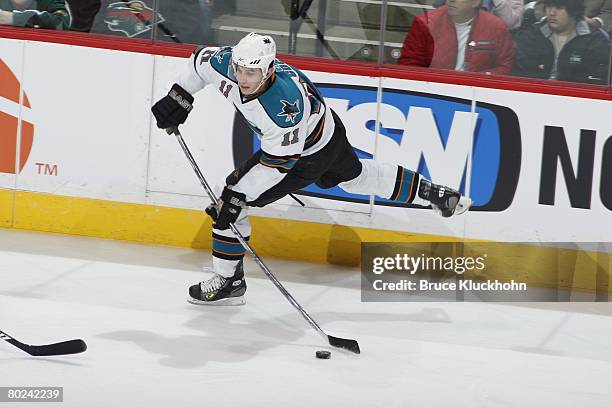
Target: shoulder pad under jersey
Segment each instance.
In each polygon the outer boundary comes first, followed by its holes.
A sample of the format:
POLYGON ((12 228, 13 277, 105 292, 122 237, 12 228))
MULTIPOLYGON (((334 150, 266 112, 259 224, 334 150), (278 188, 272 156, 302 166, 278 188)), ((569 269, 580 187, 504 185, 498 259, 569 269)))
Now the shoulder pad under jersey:
POLYGON ((275 80, 270 87, 263 94, 258 97, 259 101, 268 115, 276 125, 282 128, 290 128, 301 122, 303 117, 304 107, 303 96, 296 82, 291 75, 284 72, 277 72, 275 80))

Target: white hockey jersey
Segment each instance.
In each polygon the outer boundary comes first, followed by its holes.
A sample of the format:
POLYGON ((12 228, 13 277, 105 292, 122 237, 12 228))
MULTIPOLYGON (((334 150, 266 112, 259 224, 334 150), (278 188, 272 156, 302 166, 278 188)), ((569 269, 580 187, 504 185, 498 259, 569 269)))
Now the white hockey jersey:
POLYGON ((297 163, 300 157, 315 153, 326 145, 334 132, 334 120, 322 97, 312 82, 297 69, 278 60, 275 61, 275 71, 269 87, 263 92, 249 98, 242 94, 231 66, 232 54, 232 47, 211 47, 197 49, 192 55, 184 72, 181 73, 176 83, 193 95, 208 85, 212 85, 234 105, 260 139, 261 143, 261 156, 259 162, 240 178, 232 190, 245 193, 248 201, 256 200, 260 195, 280 182, 291 168, 297 163))

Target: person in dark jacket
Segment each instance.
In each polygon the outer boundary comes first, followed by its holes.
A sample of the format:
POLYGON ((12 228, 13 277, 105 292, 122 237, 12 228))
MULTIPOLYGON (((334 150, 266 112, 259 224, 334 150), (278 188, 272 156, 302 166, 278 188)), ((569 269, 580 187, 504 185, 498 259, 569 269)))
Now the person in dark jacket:
POLYGON ((95 17, 99 11, 101 6, 101 0, 67 0, 68 5, 70 6, 72 17, 72 24, 70 28, 73 31, 86 32, 90 31, 95 17))
POLYGON ((0 25, 9 25, 23 27, 51 29, 68 30, 72 21, 64 0, 0 0, 0 25))
MULTIPOLYGON (((585 20, 592 30, 597 28, 601 28, 608 33, 612 32, 612 0, 584 0, 585 8, 584 12, 585 20)), ((545 15, 543 0, 537 0, 533 6, 534 17, 539 20, 541 18, 545 15)))
POLYGON ((515 35, 517 50, 513 72, 517 76, 604 85, 608 83, 609 46, 608 35, 601 29, 592 30, 584 19, 584 0, 544 0, 545 16, 542 20, 519 30, 515 35))
POLYGON ((480 0, 446 0, 446 5, 427 13, 422 14, 415 19, 405 40, 398 63, 406 65, 487 73, 504 74, 509 73, 512 67, 515 50, 513 40, 506 23, 496 16, 480 9, 480 0))

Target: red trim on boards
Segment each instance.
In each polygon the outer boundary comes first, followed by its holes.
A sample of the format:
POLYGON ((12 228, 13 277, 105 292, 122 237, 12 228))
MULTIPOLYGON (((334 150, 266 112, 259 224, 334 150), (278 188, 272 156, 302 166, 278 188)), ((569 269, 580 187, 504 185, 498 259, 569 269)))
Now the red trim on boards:
MULTIPOLYGON (((381 66, 370 63, 350 61, 343 61, 312 57, 289 55, 281 55, 282 60, 304 70, 375 77, 383 77, 488 88, 593 99, 612 100, 612 88, 608 87, 530 79, 508 76, 491 76, 475 73, 458 73, 451 71, 414 67, 406 67, 395 65, 387 65, 381 66)), ((0 38, 56 43, 77 46, 177 57, 188 57, 196 46, 192 44, 181 44, 115 36, 62 31, 20 28, 4 26, 0 26, 0 38)))
POLYGON ((492 76, 469 72, 458 73, 451 71, 427 68, 413 67, 406 69, 400 66, 386 65, 381 68, 381 76, 385 77, 461 85, 504 90, 574 97, 593 99, 612 100, 612 88, 594 85, 523 78, 514 76, 498 75, 492 76))
POLYGON ((9 27, 5 26, 0 26, 0 38, 6 38, 20 40, 45 42, 104 49, 159 55, 182 57, 188 57, 195 47, 195 45, 157 42, 146 39, 133 39, 111 35, 91 34, 68 31, 63 31, 9 27))

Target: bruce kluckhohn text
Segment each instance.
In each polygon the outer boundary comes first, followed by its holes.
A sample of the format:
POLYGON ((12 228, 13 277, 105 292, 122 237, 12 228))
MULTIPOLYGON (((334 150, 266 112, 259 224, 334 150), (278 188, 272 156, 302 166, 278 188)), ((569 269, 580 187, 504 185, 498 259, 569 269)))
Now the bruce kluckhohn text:
POLYGON ((423 279, 417 281, 401 280, 397 282, 385 282, 382 280, 375 280, 372 285, 373 289, 377 291, 454 291, 458 290, 473 291, 526 291, 527 287, 526 283, 511 280, 510 282, 501 282, 497 280, 476 281, 470 280, 465 280, 457 282, 433 282, 423 279))

